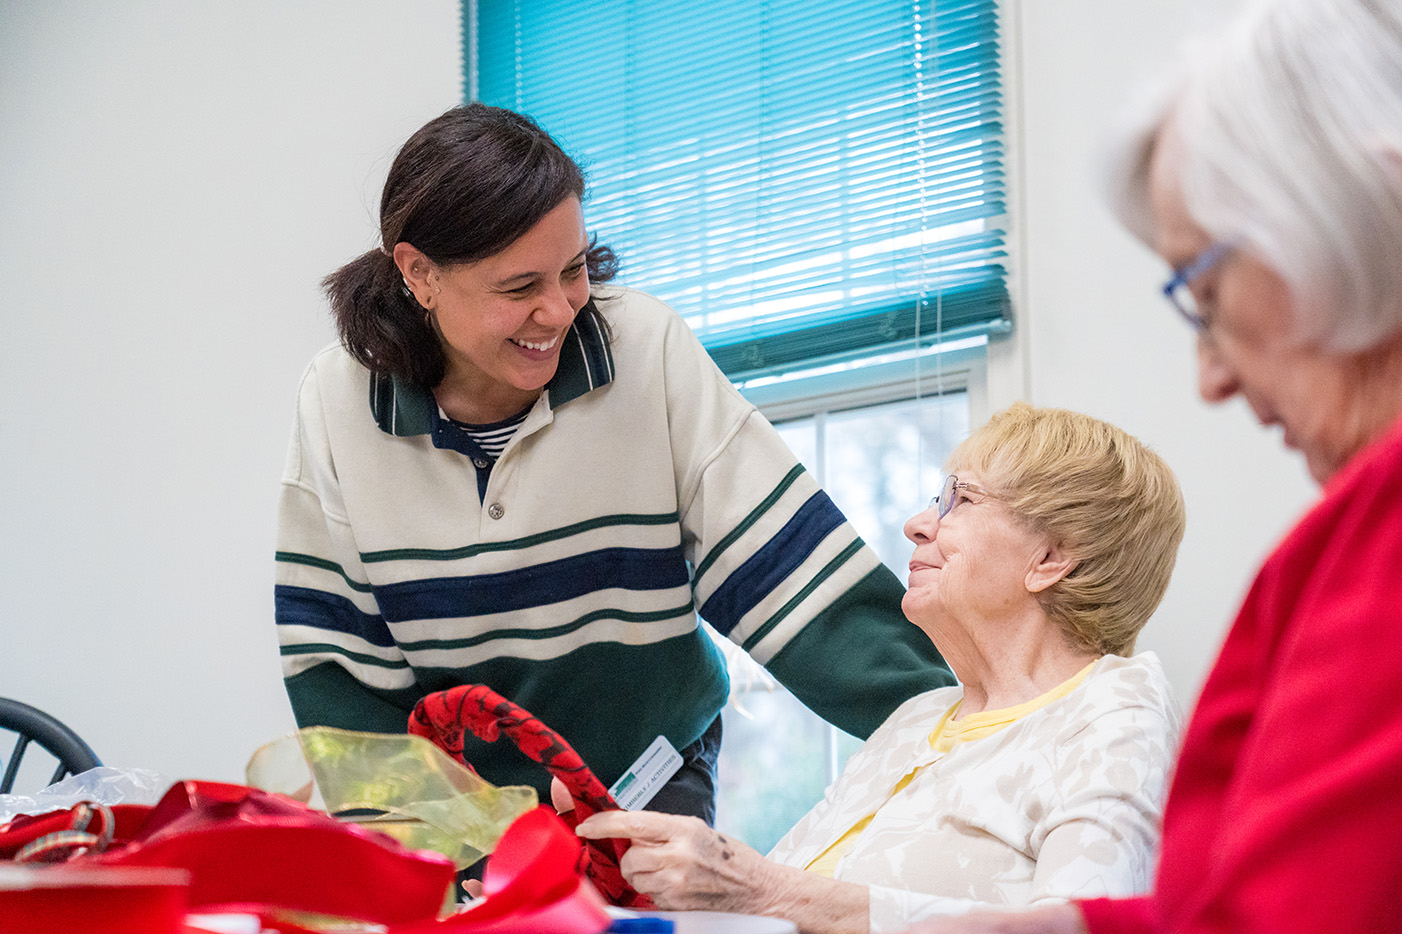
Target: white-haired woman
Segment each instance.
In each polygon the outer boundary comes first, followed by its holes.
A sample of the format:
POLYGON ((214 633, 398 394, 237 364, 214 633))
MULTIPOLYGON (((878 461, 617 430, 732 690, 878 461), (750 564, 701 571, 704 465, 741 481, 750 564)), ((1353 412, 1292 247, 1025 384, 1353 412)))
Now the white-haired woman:
POLYGON ((1397 930, 1402 919, 1402 572, 1402 4, 1394 0, 1277 0, 1254 10, 1196 58, 1147 127, 1120 156, 1119 215, 1175 270, 1164 291, 1197 331, 1200 394, 1211 403, 1242 395, 1263 424, 1282 426, 1286 445, 1302 453, 1324 496, 1268 558, 1246 599, 1190 719, 1165 812, 1161 860, 1153 894, 1135 900, 1093 900, 1018 916, 975 916, 920 928, 929 932, 1327 932, 1357 934, 1397 930))
POLYGON ((1132 654, 1136 638, 1165 592, 1184 527, 1184 508, 1176 480, 1164 461, 1119 428, 1082 414, 1018 404, 999 413, 962 443, 949 460, 950 475, 938 501, 905 525, 914 547, 903 611, 944 654, 962 684, 913 697, 894 712, 852 759, 821 802, 765 857, 693 819, 641 812, 596 814, 578 826, 582 836, 631 838, 635 843, 621 861, 625 878, 666 908, 738 911, 787 917, 807 932, 900 931, 914 920, 990 906, 1015 907, 1058 902, 1092 893, 1125 895, 1146 890, 1151 878, 1163 793, 1177 740, 1178 712, 1156 657, 1132 654))

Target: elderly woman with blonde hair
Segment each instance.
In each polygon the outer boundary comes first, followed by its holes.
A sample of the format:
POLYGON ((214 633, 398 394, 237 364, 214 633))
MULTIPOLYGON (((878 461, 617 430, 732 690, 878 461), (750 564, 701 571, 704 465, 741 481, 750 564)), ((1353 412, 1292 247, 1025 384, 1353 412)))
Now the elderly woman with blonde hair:
POLYGON ((786 917, 810 932, 899 930, 918 919, 984 907, 1038 905, 1080 896, 1136 893, 1148 886, 1156 848, 1161 801, 1177 739, 1178 715, 1161 667, 1153 654, 1132 655, 1136 639, 1167 587, 1184 527, 1184 508, 1175 477, 1161 459, 1125 432, 1083 414, 1018 404, 994 416, 952 453, 943 490, 929 508, 908 521, 905 532, 915 545, 903 610, 944 655, 962 684, 917 695, 898 708, 855 755, 819 804, 766 857, 690 818, 640 812, 596 814, 578 826, 585 837, 629 837, 634 844, 621 863, 626 879, 664 908, 724 910, 786 917))

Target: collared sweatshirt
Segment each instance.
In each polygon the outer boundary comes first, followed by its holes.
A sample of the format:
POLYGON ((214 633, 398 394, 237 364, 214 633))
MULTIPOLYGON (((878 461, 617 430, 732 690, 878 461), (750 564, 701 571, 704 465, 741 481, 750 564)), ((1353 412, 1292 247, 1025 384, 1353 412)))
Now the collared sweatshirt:
MULTIPOLYGON (((486 683, 560 732, 608 785, 661 734, 679 749, 697 740, 727 700, 728 682, 723 657, 698 622, 698 615, 760 662, 818 715, 863 738, 905 699, 954 680, 932 643, 900 613, 903 589, 764 419, 718 370, 684 321, 665 305, 637 291, 613 289, 594 297, 608 328, 582 313, 564 337, 558 371, 494 463, 439 412, 431 392, 371 373, 336 344, 315 357, 303 377, 279 506, 276 614, 286 685, 298 723, 402 733, 414 703, 427 693, 467 683, 486 683)), ((465 758, 492 783, 546 786, 544 773, 515 749, 469 738, 465 758)))

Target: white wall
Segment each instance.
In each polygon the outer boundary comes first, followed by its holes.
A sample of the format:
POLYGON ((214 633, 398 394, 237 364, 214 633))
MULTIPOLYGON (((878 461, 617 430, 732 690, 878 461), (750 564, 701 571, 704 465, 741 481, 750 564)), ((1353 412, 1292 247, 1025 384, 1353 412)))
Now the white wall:
POLYGON ((1125 111, 1130 88, 1165 66, 1185 33, 1210 27, 1241 6, 1236 0, 1011 0, 1009 8, 1019 136, 1015 141, 1017 199, 1023 251, 1017 258, 1028 394, 1034 403, 1079 409, 1117 423, 1158 450, 1179 475, 1188 507, 1188 527, 1168 596, 1140 640, 1140 648, 1158 651, 1185 704, 1191 702, 1260 559, 1316 493, 1299 458, 1281 448, 1279 433, 1262 430, 1242 403, 1210 408, 1197 397, 1192 334, 1158 293, 1169 272, 1152 254, 1119 229, 1103 202, 1099 173, 1105 136, 1125 111))
MULTIPOLYGON (((174 776, 237 780, 255 746, 293 727, 278 675, 271 596, 275 501, 297 378, 308 358, 332 336, 316 283, 323 274, 372 244, 378 191, 392 153, 412 129, 459 99, 458 4, 452 0, 94 0, 0 3, 0 371, 10 391, 0 413, 0 694, 29 700, 75 725, 110 764, 153 768, 174 776)), ((1189 336, 1154 293, 1164 269, 1117 230, 1100 204, 1093 171, 1107 117, 1141 68, 1163 59, 1175 37, 1219 6, 1210 0, 1010 0, 1010 59, 1022 115, 1014 145, 1014 191, 1025 235, 1016 262, 1021 327, 1015 380, 1036 403, 1076 407, 1116 421, 1158 447, 1178 470, 1189 499, 1190 527, 1172 592, 1143 643, 1161 652, 1185 695, 1193 691, 1254 565, 1311 493, 1300 466, 1237 407, 1209 412, 1193 395, 1189 336)))
POLYGON ((456 0, 210 0, 38 0, 0 4, 0 372, 9 388, 0 426, 0 694, 25 699, 72 723, 110 764, 153 768, 173 776, 238 780, 254 747, 294 727, 279 677, 271 598, 275 503, 298 377, 311 355, 333 337, 317 284, 322 275, 373 244, 379 188, 395 149, 414 128, 459 100, 459 15, 456 0))

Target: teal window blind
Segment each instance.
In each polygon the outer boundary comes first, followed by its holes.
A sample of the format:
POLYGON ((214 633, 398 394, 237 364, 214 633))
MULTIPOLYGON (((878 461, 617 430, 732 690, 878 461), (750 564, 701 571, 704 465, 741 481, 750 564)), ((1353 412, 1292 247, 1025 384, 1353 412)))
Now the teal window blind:
POLYGON ((1008 304, 1004 270, 1002 136, 996 0, 801 0, 709 0, 703 3, 662 0, 478 0, 466 3, 468 89, 482 101, 530 114, 583 164, 591 180, 585 221, 622 259, 623 281, 666 300, 686 318, 723 370, 736 379, 868 356, 902 346, 1008 328, 1008 304))

